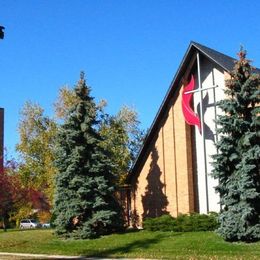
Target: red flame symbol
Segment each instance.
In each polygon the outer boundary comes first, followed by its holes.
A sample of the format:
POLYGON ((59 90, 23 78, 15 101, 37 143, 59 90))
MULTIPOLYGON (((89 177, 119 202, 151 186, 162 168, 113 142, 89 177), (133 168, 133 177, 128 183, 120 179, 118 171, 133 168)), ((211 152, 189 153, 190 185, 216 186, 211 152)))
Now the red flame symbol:
POLYGON ((201 124, 200 119, 196 113, 192 110, 191 106, 191 102, 193 94, 193 93, 185 93, 194 90, 195 83, 194 78, 194 77, 192 74, 190 82, 183 88, 182 97, 182 109, 185 120, 189 125, 197 125, 200 131, 201 129, 201 124))

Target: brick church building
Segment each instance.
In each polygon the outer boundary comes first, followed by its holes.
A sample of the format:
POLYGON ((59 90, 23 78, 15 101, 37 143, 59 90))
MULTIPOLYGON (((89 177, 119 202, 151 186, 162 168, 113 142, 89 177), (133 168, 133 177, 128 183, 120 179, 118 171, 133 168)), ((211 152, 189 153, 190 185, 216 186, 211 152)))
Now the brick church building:
POLYGON ((128 194, 127 209, 130 225, 141 226, 143 218, 160 216, 168 212, 173 216, 183 213, 197 212, 201 213, 216 212, 220 211, 219 197, 214 188, 217 184, 217 180, 213 179, 210 174, 212 170, 212 155, 216 153, 215 143, 218 139, 216 132, 217 125, 215 123, 216 116, 221 112, 216 105, 217 101, 224 98, 225 81, 229 76, 229 72, 233 70, 235 59, 195 42, 191 42, 154 120, 137 158, 127 179, 128 185, 128 194))

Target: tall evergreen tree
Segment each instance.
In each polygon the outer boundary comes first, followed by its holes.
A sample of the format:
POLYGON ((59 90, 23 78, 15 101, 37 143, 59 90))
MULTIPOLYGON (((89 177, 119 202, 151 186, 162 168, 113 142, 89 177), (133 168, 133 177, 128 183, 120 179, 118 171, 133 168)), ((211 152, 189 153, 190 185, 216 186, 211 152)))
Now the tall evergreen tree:
POLYGON ((219 180, 217 190, 220 195, 220 201, 222 208, 220 215, 220 227, 218 230, 219 234, 226 240, 231 241, 253 241, 260 240, 260 172, 259 168, 260 148, 260 122, 259 118, 260 110, 260 75, 253 72, 250 62, 246 59, 246 52, 242 50, 238 53, 239 59, 236 63, 230 79, 226 81, 226 98, 218 103, 224 114, 218 116, 217 122, 219 129, 220 138, 217 144, 218 154, 213 156, 214 162, 214 167, 213 176, 219 180))
POLYGON ((61 128, 58 137, 56 165, 58 169, 56 177, 56 189, 54 201, 54 213, 56 217, 55 223, 56 227, 56 233, 65 237, 84 238, 92 238, 112 232, 122 227, 122 220, 119 204, 114 196, 115 186, 115 176, 112 171, 113 167, 109 158, 109 154, 102 148, 101 143, 102 139, 97 131, 97 109, 92 97, 90 97, 90 89, 86 84, 83 73, 81 73, 80 79, 74 90, 77 97, 77 102, 72 108, 69 114, 61 128))

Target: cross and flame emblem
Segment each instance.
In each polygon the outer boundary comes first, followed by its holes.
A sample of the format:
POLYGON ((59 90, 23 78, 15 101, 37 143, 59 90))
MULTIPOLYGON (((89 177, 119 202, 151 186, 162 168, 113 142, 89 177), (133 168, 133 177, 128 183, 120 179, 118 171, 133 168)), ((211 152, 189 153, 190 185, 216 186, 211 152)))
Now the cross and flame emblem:
POLYGON ((197 125, 200 131, 201 131, 201 122, 199 117, 193 110, 191 106, 192 97, 194 93, 190 93, 194 90, 195 84, 194 76, 192 75, 189 83, 183 88, 182 97, 182 109, 185 120, 189 125, 197 125))

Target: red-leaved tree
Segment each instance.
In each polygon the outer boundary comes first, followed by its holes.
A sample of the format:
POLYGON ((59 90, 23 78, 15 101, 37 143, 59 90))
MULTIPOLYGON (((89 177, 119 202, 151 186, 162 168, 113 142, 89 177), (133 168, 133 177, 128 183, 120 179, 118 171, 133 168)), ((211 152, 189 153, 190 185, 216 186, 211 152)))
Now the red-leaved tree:
POLYGON ((2 219, 3 227, 6 232, 7 224, 8 220, 12 213, 14 213, 17 209, 18 205, 21 204, 20 205, 24 203, 28 200, 28 194, 25 188, 22 187, 19 176, 16 171, 17 167, 17 162, 13 159, 11 160, 5 160, 4 168, 0 170, 0 219, 2 219))

